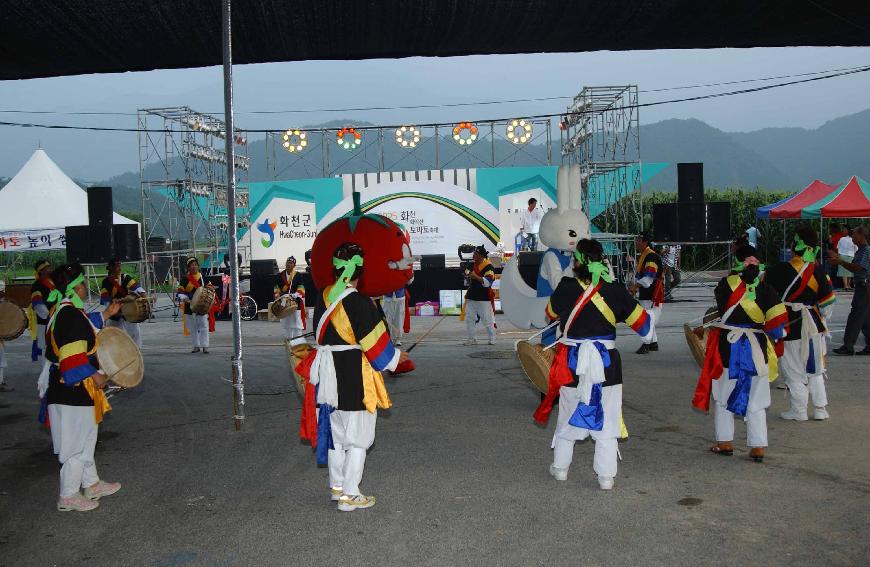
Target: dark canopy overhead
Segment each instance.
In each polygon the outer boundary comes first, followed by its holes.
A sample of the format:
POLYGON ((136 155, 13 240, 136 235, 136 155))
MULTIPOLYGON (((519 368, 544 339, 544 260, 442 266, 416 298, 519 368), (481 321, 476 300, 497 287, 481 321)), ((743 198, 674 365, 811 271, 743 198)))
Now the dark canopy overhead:
MULTIPOLYGON (((869 1, 815 0, 233 0, 234 62, 239 64, 279 61, 383 58, 537 52, 774 46, 854 46, 870 44, 870 5, 869 1)), ((8 0, 0 10, 0 80, 78 74, 208 66, 222 63, 220 0, 8 0)))

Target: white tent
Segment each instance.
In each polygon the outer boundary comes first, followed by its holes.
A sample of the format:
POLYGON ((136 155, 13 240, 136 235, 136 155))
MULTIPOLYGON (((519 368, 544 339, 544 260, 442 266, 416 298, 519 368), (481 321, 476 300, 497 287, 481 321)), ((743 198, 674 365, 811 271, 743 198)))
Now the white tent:
MULTIPOLYGON (((61 170, 42 149, 37 149, 21 169, 0 192, 0 232, 34 229, 41 230, 63 229, 64 226, 88 225, 88 212, 87 193, 61 170)), ((140 224, 115 212, 112 220, 114 224, 140 224)))

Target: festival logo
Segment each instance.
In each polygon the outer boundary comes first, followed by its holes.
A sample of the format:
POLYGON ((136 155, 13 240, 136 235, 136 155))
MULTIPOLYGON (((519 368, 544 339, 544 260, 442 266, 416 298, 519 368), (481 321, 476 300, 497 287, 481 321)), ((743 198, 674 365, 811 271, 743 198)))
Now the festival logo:
POLYGON ((277 222, 270 223, 268 216, 264 222, 256 225, 258 230, 269 238, 262 238, 261 241, 263 247, 268 248, 272 246, 274 242, 275 238, 274 230, 277 226, 277 222))

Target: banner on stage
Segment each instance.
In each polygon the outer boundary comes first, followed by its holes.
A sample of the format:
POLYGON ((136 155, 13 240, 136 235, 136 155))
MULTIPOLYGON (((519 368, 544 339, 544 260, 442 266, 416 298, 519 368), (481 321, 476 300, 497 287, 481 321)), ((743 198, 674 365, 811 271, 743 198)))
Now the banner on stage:
MULTIPOLYGON (((381 214, 404 226, 410 235, 411 249, 414 255, 444 254, 449 258, 457 258, 457 248, 464 243, 484 244, 492 251, 499 241, 499 215, 498 210, 476 194, 448 183, 437 181, 401 181, 376 184, 360 190, 363 213, 381 214)), ((333 208, 318 225, 322 228, 331 222, 352 212, 354 206, 350 195, 333 208)))
POLYGON ((252 260, 275 259, 282 269, 287 257, 294 256, 300 265, 304 263, 304 253, 310 249, 317 234, 315 203, 309 201, 282 197, 274 197, 256 219, 252 219, 251 227, 247 235, 250 239, 252 260))
POLYGON ((5 231, 0 231, 0 252, 19 252, 53 250, 66 248, 65 228, 55 228, 53 229, 32 229, 5 231))

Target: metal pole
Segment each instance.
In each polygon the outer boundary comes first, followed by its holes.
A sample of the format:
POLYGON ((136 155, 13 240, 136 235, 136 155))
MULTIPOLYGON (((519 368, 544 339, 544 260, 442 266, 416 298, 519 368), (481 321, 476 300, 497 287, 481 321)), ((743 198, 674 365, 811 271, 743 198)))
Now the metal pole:
POLYGON ((227 162, 227 199, 229 240, 230 290, 232 317, 233 343, 232 370, 233 398, 233 412, 234 430, 239 431, 242 427, 245 417, 245 410, 241 324, 239 298, 239 273, 237 243, 237 233, 234 162, 235 160, 233 114, 232 57, 231 0, 223 0, 223 53, 225 124, 225 147, 227 162))

